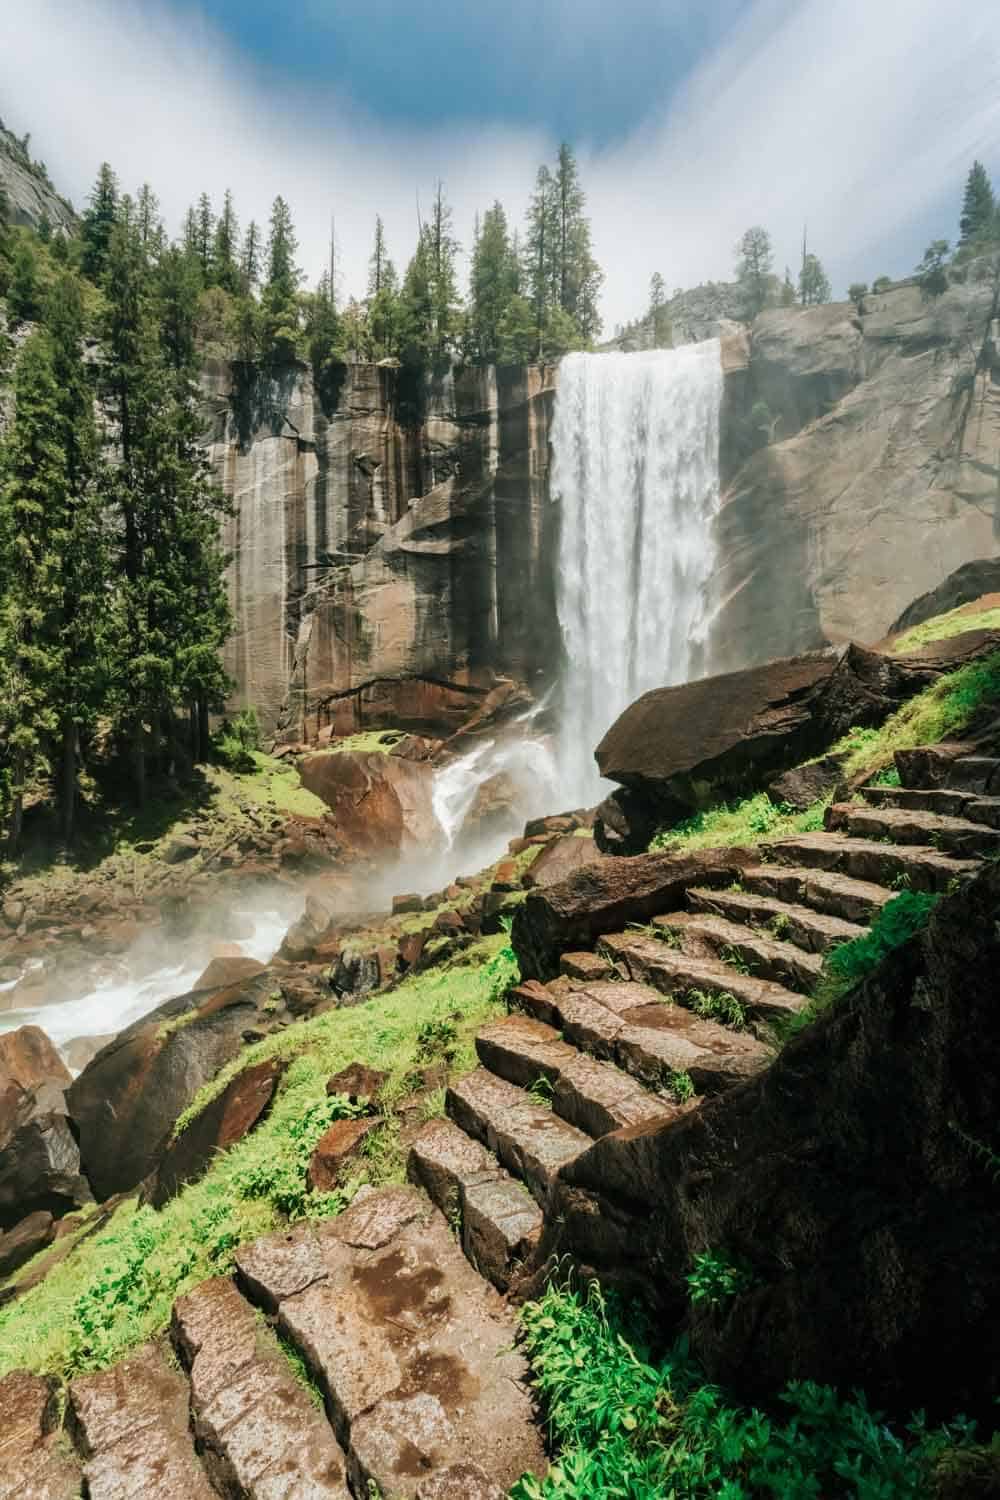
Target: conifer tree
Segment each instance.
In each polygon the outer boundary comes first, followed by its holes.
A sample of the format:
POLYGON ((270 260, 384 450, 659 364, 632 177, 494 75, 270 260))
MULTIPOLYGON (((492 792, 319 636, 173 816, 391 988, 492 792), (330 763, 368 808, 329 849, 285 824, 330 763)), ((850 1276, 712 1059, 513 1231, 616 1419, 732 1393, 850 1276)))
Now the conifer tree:
POLYGON ((584 213, 585 198, 574 153, 568 143, 563 143, 559 150, 554 182, 557 211, 557 250, 558 304, 576 326, 581 339, 588 343, 599 334, 601 326, 598 309, 598 297, 603 275, 592 254, 589 222, 584 213))
POLYGON ((824 304, 830 301, 832 293, 831 285, 817 256, 808 252, 803 258, 799 281, 799 291, 801 303, 806 306, 824 304))
POLYGON ((289 208, 280 194, 273 202, 267 251, 267 278, 261 300, 261 312, 265 350, 270 356, 280 359, 294 358, 299 328, 297 292, 302 275, 295 261, 298 247, 289 208))
POLYGON ((508 230, 506 215, 498 200, 485 214, 473 250, 470 280, 470 341, 473 356, 484 363, 497 363, 500 356, 500 327, 512 299, 518 292, 519 270, 508 230))
POLYGON ((535 188, 529 205, 525 245, 525 290, 535 312, 536 341, 535 356, 541 357, 544 329, 549 309, 557 295, 559 273, 557 252, 559 232, 559 207, 555 183, 549 168, 543 164, 538 171, 535 188))
POLYGON ((241 290, 247 295, 254 290, 260 281, 261 258, 261 241, 259 228, 255 220, 251 220, 247 227, 240 263, 241 290))
POLYGON ((308 299, 305 329, 309 358, 312 365, 314 380, 322 398, 326 397, 329 378, 333 367, 341 363, 339 348, 341 333, 340 319, 331 293, 329 272, 324 272, 315 293, 308 299))
POLYGON ((404 362, 411 365, 424 365, 431 355, 433 336, 433 312, 432 279, 433 248, 430 242, 429 226, 423 225, 419 234, 417 246, 406 271, 399 299, 400 339, 400 355, 404 362))
POLYGON ((164 235, 159 200, 148 183, 144 183, 140 189, 136 201, 136 224, 141 246, 150 258, 155 258, 162 250, 164 235))
POLYGON ((669 348, 672 343, 672 327, 667 305, 666 289, 663 277, 658 271, 651 276, 650 289, 650 317, 652 325, 653 343, 655 348, 669 348))
POLYGON ((109 164, 105 162, 101 166, 81 224, 81 238, 82 246, 81 269, 90 280, 99 281, 104 271, 111 235, 118 218, 119 187, 117 179, 109 164))
POLYGON ((84 313, 80 284, 73 272, 65 271, 55 280, 46 299, 44 315, 57 391, 55 435, 63 456, 65 513, 54 524, 60 558, 62 599, 60 604, 58 677, 55 699, 57 725, 58 787, 62 835, 69 844, 75 829, 80 743, 83 732, 91 727, 103 702, 105 682, 104 620, 111 575, 97 479, 99 452, 92 385, 83 358, 84 313))
POLYGON ((752 226, 744 234, 736 247, 737 265, 736 273, 743 299, 745 316, 752 319, 767 305, 771 294, 773 255, 770 234, 760 226, 752 226))
POLYGON ((454 236, 452 211, 444 196, 443 184, 438 180, 431 219, 428 225, 428 253, 430 284, 431 329, 430 346, 432 357, 440 360, 453 345, 458 326, 459 300, 457 284, 456 259, 459 246, 454 236))
POLYGON ((239 264, 239 227, 230 190, 226 189, 224 197, 223 208, 216 222, 211 257, 211 281, 234 296, 241 291, 241 280, 239 264))
POLYGON ((36 255, 29 237, 25 234, 17 241, 7 291, 7 312, 12 323, 16 324, 37 320, 40 312, 40 296, 36 255))
POLYGON ((377 215, 372 256, 369 263, 368 298, 368 326, 370 331, 371 351, 376 359, 395 353, 397 345, 399 314, 398 303, 399 289, 395 267, 387 252, 382 219, 377 215))
POLYGON ((997 204, 989 177, 982 162, 975 160, 966 180, 959 224, 960 228, 959 248, 964 248, 976 241, 991 236, 994 231, 997 204))
POLYGON ((199 197, 195 215, 195 246, 205 283, 209 285, 211 278, 215 220, 210 199, 208 194, 203 192, 199 197))

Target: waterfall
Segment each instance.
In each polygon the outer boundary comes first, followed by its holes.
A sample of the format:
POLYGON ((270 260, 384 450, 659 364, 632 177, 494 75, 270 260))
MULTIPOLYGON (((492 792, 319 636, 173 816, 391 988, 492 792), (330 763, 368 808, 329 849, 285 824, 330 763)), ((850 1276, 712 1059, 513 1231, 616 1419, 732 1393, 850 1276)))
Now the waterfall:
POLYGON ((706 588, 715 564, 714 520, 719 501, 719 415, 722 392, 720 343, 711 340, 668 351, 569 355, 560 363, 552 434, 553 464, 550 491, 562 510, 556 598, 566 655, 559 753, 562 802, 566 807, 592 804, 602 793, 592 753, 605 731, 629 703, 650 688, 681 682, 703 672, 707 619, 706 588))

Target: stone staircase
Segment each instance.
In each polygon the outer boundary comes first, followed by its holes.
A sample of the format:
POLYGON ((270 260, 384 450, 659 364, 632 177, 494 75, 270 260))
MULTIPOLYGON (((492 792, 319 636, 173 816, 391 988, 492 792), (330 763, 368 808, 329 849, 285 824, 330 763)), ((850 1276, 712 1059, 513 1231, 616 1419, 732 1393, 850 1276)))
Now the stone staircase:
POLYGON ((332 1500, 500 1500, 521 1472, 544 1473, 546 1458, 507 1294, 538 1244, 551 1183, 558 1172, 610 1131, 667 1123, 766 1068, 773 1054, 773 1027, 805 1008, 830 948, 859 936, 879 909, 902 889, 944 892, 1000 851, 999 760, 954 756, 938 765, 934 784, 871 788, 829 809, 825 831, 772 840, 729 888, 696 882, 643 925, 604 934, 589 952, 563 952, 557 979, 525 982, 512 992, 510 1013, 483 1028, 476 1041, 479 1067, 447 1089, 446 1116, 423 1125, 411 1146, 408 1187, 364 1190, 340 1217, 271 1234, 237 1251, 235 1275, 206 1282, 175 1302, 169 1336, 145 1346, 114 1368, 71 1381, 63 1420, 49 1382, 19 1371, 0 1381, 0 1500, 156 1499, 332 1500))

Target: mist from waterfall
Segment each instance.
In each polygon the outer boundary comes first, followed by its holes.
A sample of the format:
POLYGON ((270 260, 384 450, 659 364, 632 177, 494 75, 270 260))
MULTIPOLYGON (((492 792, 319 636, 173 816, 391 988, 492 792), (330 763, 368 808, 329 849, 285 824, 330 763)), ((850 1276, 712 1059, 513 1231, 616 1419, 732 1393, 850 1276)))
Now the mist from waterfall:
POLYGON ((559 366, 553 427, 551 492, 561 509, 556 597, 566 656, 558 753, 562 806, 592 805, 608 786, 599 776, 592 753, 609 726, 628 704, 650 688, 682 682, 705 671, 706 591, 715 563, 714 521, 719 501, 719 419, 723 373, 718 339, 666 351, 568 355, 559 366))

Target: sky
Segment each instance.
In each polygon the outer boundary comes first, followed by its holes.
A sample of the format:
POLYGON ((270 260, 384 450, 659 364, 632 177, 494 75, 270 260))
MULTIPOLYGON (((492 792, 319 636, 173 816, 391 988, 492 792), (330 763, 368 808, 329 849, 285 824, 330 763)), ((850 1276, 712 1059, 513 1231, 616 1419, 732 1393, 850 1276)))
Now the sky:
POLYGON ((1000 187, 1000 4, 977 0, 669 0, 541 0, 293 0, 5 0, 1 0, 0 115, 45 160, 56 185, 80 207, 102 160, 110 161, 127 189, 151 181, 172 231, 203 189, 217 201, 231 187, 241 219, 264 221, 278 191, 292 206, 307 276, 314 283, 326 261, 331 216, 335 216, 341 296, 364 292, 374 215, 383 215, 391 254, 403 269, 439 177, 453 206, 459 239, 468 247, 474 216, 498 198, 520 223, 538 166, 567 138, 578 150, 597 254, 606 274, 602 308, 607 330, 645 310, 650 273, 659 269, 670 289, 733 277, 733 247, 746 226, 762 223, 773 234, 778 272, 797 264, 804 225, 840 297, 853 280, 909 273, 932 237, 954 238, 963 179, 974 156, 984 160, 1000 187))

